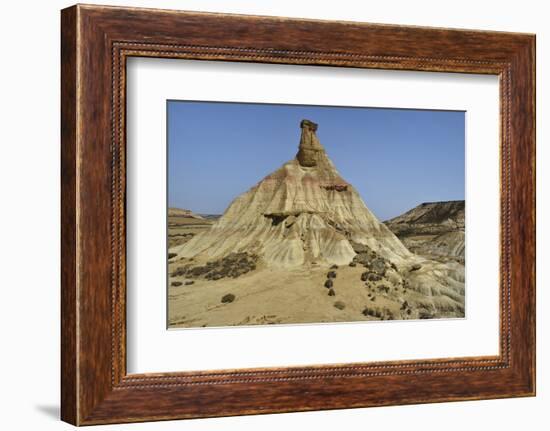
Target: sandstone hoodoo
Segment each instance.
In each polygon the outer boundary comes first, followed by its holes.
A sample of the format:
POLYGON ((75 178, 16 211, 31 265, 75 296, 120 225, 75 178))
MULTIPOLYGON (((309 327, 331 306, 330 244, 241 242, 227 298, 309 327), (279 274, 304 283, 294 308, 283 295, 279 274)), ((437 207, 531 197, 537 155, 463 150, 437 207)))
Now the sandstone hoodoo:
POLYGON ((308 263, 349 264, 356 254, 351 243, 364 244, 382 256, 393 261, 409 257, 410 253, 390 230, 375 217, 367 207, 354 187, 341 177, 316 135, 318 125, 307 119, 300 123, 301 133, 298 151, 294 158, 266 177, 248 191, 234 199, 223 215, 209 230, 199 234, 188 242, 174 249, 178 256, 188 258, 200 255, 213 259, 237 252, 249 252, 259 256, 267 266, 280 267, 296 267, 308 263))

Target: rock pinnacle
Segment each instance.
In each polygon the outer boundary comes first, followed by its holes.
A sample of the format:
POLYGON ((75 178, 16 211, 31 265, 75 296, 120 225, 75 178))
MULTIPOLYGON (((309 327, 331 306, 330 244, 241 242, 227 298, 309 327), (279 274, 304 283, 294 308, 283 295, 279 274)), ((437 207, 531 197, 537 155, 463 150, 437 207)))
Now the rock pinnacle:
POLYGON ((308 167, 313 167, 317 165, 320 158, 324 153, 325 150, 317 138, 316 133, 319 125, 309 120, 305 119, 300 122, 301 131, 301 135, 298 153, 297 152, 296 158, 301 166, 308 167))

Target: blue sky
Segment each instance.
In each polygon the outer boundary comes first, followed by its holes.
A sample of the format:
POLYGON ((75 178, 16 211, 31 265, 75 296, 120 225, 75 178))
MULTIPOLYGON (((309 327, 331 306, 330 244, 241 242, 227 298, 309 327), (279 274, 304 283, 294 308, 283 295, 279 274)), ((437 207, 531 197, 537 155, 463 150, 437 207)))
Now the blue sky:
POLYGON ((235 197, 249 189, 267 175, 295 156, 300 138, 299 122, 305 117, 319 124, 317 134, 327 153, 344 179, 354 185, 367 205, 381 221, 394 217, 423 202, 464 199, 465 187, 465 116, 463 111, 445 111, 260 104, 168 101, 168 206, 190 209, 198 213, 221 214, 235 197))

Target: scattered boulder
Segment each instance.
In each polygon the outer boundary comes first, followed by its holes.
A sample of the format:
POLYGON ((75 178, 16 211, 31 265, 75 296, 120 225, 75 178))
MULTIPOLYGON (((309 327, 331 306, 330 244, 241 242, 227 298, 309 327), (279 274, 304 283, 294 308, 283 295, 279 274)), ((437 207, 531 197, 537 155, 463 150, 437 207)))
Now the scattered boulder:
POLYGON ((334 269, 332 270, 337 269, 338 269, 338 265, 335 264, 331 266, 330 269, 334 269))
POLYGON ((331 288, 333 287, 333 283, 332 278, 331 280, 330 278, 326 280, 324 284, 325 287, 330 289, 331 288))
POLYGON ((222 303, 232 303, 235 299, 235 295, 230 293, 225 295, 224 295, 221 300, 222 303))
POLYGON ((183 267, 178 267, 175 271, 171 273, 171 276, 174 277, 182 276, 186 274, 189 268, 189 265, 187 265, 183 267))
POLYGON ((353 261, 354 263, 359 264, 366 266, 368 266, 368 265, 370 261, 369 255, 366 253, 360 253, 355 256, 354 255, 353 261))
POLYGON ((366 245, 358 243, 354 241, 350 241, 350 243, 354 251, 359 254, 360 253, 366 253, 370 251, 370 248, 366 245))
POLYGON ((369 273, 368 278, 369 281, 378 281, 382 280, 382 276, 374 273, 369 273))
POLYGON ((334 271, 329 271, 327 274, 327 278, 336 278, 336 272, 334 271))
POLYGON ((362 312, 363 315, 366 316, 376 317, 381 318, 382 316, 382 314, 379 308, 371 308, 367 306, 362 312))
POLYGON ((332 288, 330 288, 328 292, 328 296, 334 296, 336 295, 334 289, 332 288))
POLYGON ((385 307, 383 311, 383 320, 394 320, 395 318, 393 312, 385 307))
POLYGON ((388 294, 390 290, 390 287, 385 285, 379 285, 378 287, 378 291, 380 292, 384 292, 384 293, 388 294))
POLYGON ((170 259, 177 256, 177 253, 168 253, 168 259, 170 259))
POLYGON ((173 286, 178 287, 176 286, 181 286, 183 283, 179 281, 174 281, 170 284, 173 286))
POLYGON ((410 269, 410 272, 417 271, 422 268, 422 265, 418 264, 414 264, 410 269))
POLYGON ((189 275, 195 277, 199 277, 205 274, 208 270, 206 266, 198 266, 200 267, 196 267, 189 270, 189 275))
POLYGON ((381 320, 393 320, 394 318, 394 314, 386 307, 381 308, 377 307, 371 307, 367 306, 361 313, 365 316, 369 316, 378 318, 381 320))
POLYGON ((186 281, 185 284, 186 285, 191 285, 195 283, 193 280, 188 280, 190 281, 186 281))
POLYGON ((334 303, 334 307, 340 310, 344 310, 346 306, 344 305, 346 304, 341 301, 337 301, 334 303))
POLYGON ((349 263, 349 266, 352 267, 356 267, 356 263, 352 261, 352 262, 349 263))
POLYGON ((371 271, 379 275, 385 275, 386 269, 386 263, 384 259, 382 258, 377 258, 373 260, 372 260, 370 264, 370 267, 371 271))
POLYGON ((370 271, 366 271, 361 274, 361 280, 364 281, 378 281, 382 280, 382 275, 376 273, 369 270, 370 271))
POLYGON ((430 319, 434 317, 434 314, 426 310, 420 310, 419 313, 419 319, 430 319))
POLYGON ((391 266, 391 262, 380 256, 376 252, 365 245, 356 243, 351 241, 352 246, 357 254, 353 259, 353 263, 362 265, 369 270, 378 274, 385 275, 386 269, 391 266))

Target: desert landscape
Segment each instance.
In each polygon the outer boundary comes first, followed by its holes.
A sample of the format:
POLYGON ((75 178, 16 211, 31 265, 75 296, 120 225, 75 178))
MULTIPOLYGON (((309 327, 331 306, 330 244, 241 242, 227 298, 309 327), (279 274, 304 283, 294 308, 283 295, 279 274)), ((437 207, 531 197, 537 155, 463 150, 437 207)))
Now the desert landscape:
POLYGON ((168 247, 171 248, 175 246, 183 244, 197 234, 210 228, 219 215, 202 215, 196 214, 189 210, 174 208, 168 208, 168 247))
POLYGON ((454 260, 464 264, 465 244, 465 200, 449 201, 423 203, 401 215, 384 222, 411 252, 434 259, 443 261, 454 260))
POLYGON ((353 185, 342 178, 317 137, 318 125, 308 119, 300 122, 300 138, 296 156, 233 200, 222 215, 196 214, 189 209, 169 208, 168 215, 168 322, 170 328, 211 327, 242 325, 312 323, 445 318, 461 318, 465 316, 464 201, 423 203, 398 217, 382 222, 370 211, 353 185))

